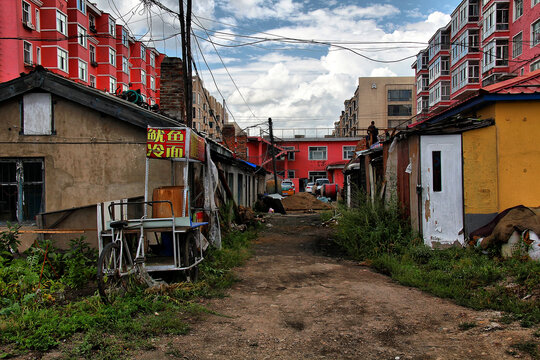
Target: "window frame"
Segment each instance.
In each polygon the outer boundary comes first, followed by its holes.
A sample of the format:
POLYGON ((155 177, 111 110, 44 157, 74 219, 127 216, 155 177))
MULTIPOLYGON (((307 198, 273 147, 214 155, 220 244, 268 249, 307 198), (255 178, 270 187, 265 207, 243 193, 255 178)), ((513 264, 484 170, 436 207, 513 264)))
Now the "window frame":
POLYGON ((115 20, 109 17, 108 22, 109 29, 108 30, 109 34, 113 37, 117 36, 116 35, 116 25, 115 20))
POLYGON ((88 64, 84 61, 80 59, 78 59, 78 78, 86 82, 88 81, 88 64), (84 74, 83 75, 85 76, 81 77, 81 70, 83 70, 84 74))
POLYGON ((343 145, 342 148, 342 160, 348 160, 352 159, 355 153, 356 147, 355 145, 343 145), (346 155, 347 153, 351 153, 349 158, 346 155))
POLYGON ((122 57, 122 70, 124 73, 129 75, 129 61, 127 57, 123 56, 122 57))
POLYGON ((146 82, 146 71, 143 69, 141 69, 141 84, 145 85, 145 87, 147 83, 146 82))
POLYGON ((531 23, 531 28, 530 35, 531 36, 530 43, 531 44, 530 47, 532 48, 540 44, 540 18, 539 18, 535 21, 531 23), (535 38, 534 28, 536 24, 538 26, 536 30, 537 30, 536 34, 539 34, 535 37, 537 38, 535 38))
POLYGON ((30 3, 27 2, 23 0, 21 5, 22 9, 22 18, 21 20, 25 26, 28 23, 32 23, 32 9, 30 3), (26 5, 27 9, 25 11, 25 7, 26 5), (25 20, 25 16, 26 14, 26 18, 25 20))
POLYGON ((125 47, 129 47, 129 35, 127 31, 123 26, 122 29, 122 43, 125 47))
POLYGON ((69 52, 60 47, 57 47, 57 69, 58 69, 67 73, 69 73, 69 52), (62 58, 63 58, 64 62, 65 62, 64 67, 61 67, 60 65, 60 61, 58 61, 62 58), (61 54, 65 56, 62 57, 61 55, 61 54))
POLYGON ((33 65, 33 45, 32 43, 27 41, 23 41, 23 63, 26 65, 33 65), (29 57, 29 61, 27 61, 26 56, 27 53, 29 57), (26 45, 29 45, 29 49, 28 50, 26 49, 26 45))
POLYGON ((109 78, 109 87, 110 93, 114 94, 116 93, 117 83, 117 79, 111 76, 109 78))
POLYGON ((140 49, 140 56, 141 60, 146 62, 146 51, 145 47, 141 42, 140 49))
POLYGON ((56 12, 56 31, 62 34, 63 35, 67 36, 67 24, 68 18, 66 14, 57 9, 56 12))
POLYGON ((308 160, 313 161, 326 161, 328 158, 328 147, 326 146, 308 146, 308 160), (319 152, 323 155, 322 158, 314 158, 314 154, 319 152), (317 149, 319 150, 314 150, 317 149))
POLYGON ((155 54, 152 52, 150 52, 149 57, 150 62, 149 60, 149 62, 150 66, 155 67, 155 54))
POLYGON ((96 46, 91 44, 90 43, 88 48, 89 50, 89 59, 91 64, 95 64, 97 63, 96 58, 96 46))
POLYGON ((86 15, 86 1, 84 0, 77 0, 77 9, 82 13, 85 15, 86 15))
POLYGON ((93 88, 96 88, 96 76, 89 74, 89 86, 93 88))
POLYGON ((512 38, 512 58, 516 58, 522 55, 523 51, 523 32, 521 31, 512 38), (521 39, 519 41, 515 39, 519 36, 520 36, 521 39), (516 49, 517 51, 519 48, 519 53, 516 53, 516 49))
POLYGON ((516 21, 523 16, 524 10, 524 4, 523 0, 514 0, 513 3, 513 19, 514 23, 516 21), (520 4, 520 6, 519 8, 521 12, 520 12, 519 16, 517 16, 518 4, 520 4))
POLYGON ((84 47, 85 48, 87 48, 88 44, 87 42, 88 34, 87 30, 82 26, 79 24, 77 24, 77 30, 78 44, 84 47))
POLYGON ((116 68, 116 50, 110 47, 109 48, 109 64, 115 66, 116 68))

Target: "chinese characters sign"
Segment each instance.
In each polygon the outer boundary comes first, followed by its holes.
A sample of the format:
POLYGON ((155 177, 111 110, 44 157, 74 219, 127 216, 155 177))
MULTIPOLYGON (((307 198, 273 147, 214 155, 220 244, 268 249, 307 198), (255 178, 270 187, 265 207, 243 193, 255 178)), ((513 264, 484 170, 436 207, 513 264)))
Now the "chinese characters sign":
POLYGON ((186 134, 188 133, 190 137, 190 158, 202 161, 205 161, 205 143, 204 138, 200 137, 196 134, 186 129, 164 128, 154 128, 148 127, 147 132, 147 157, 160 159, 177 158, 186 158, 186 134))

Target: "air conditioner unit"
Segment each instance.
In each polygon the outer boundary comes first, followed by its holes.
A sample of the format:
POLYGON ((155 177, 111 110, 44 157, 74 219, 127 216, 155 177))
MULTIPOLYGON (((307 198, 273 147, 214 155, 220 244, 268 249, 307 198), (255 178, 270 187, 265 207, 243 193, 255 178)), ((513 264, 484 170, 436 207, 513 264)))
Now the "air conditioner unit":
POLYGON ((91 66, 96 67, 98 66, 98 63, 95 61, 91 61, 91 66))
POLYGON ((35 30, 35 28, 34 24, 30 21, 29 20, 23 23, 23 25, 27 28, 33 30, 35 30))

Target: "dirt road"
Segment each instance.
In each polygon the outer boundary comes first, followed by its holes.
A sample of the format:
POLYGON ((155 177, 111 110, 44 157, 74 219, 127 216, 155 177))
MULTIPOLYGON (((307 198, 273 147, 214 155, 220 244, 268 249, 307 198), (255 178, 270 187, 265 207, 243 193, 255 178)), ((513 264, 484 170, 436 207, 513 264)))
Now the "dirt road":
POLYGON ((244 267, 236 270, 241 280, 230 290, 228 298, 208 300, 207 307, 227 317, 208 315, 193 325, 189 335, 160 339, 157 350, 138 354, 137 359, 281 359, 481 359, 530 358, 527 354, 510 355, 511 344, 532 340, 532 330, 521 328, 517 323, 506 325, 496 322, 500 314, 493 312, 476 312, 411 288, 400 286, 384 276, 351 262, 317 255, 313 245, 320 239, 329 236, 329 229, 316 226, 319 222, 317 215, 275 215, 256 243, 255 254, 244 267), (464 323, 477 323, 475 328, 460 331, 459 325, 464 323))

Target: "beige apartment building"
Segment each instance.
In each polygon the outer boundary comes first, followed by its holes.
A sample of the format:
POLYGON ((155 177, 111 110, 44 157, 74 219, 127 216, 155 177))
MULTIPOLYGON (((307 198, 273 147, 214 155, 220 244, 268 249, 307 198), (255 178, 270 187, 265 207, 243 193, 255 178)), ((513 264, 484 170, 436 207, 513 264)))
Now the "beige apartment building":
POLYGON ((193 126, 196 130, 201 132, 218 141, 222 140, 223 125, 228 122, 228 115, 224 107, 224 105, 215 98, 204 88, 201 79, 197 76, 193 76, 193 126))
POLYGON ((415 77, 360 77, 353 97, 344 102, 344 109, 341 114, 339 121, 334 124, 336 136, 358 136, 367 135, 367 129, 373 120, 379 129, 379 133, 396 128, 400 129, 404 128, 409 124, 412 117, 416 112, 413 94, 415 83, 415 77))

